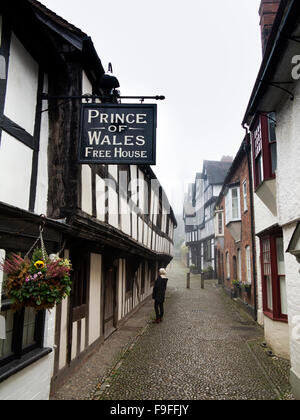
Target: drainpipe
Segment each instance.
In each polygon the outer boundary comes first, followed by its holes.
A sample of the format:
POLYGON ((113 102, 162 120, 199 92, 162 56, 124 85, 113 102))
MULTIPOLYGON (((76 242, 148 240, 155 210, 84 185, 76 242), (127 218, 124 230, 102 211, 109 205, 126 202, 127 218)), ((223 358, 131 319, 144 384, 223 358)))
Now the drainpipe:
POLYGON ((247 127, 243 123, 242 125, 246 133, 246 141, 244 144, 244 149, 247 155, 248 167, 249 176, 250 192, 250 209, 251 227, 252 249, 252 257, 253 255, 252 262, 253 271, 254 291, 254 309, 255 321, 257 321, 257 281, 256 258, 256 245, 255 236, 254 213, 254 206, 253 193, 254 195, 253 186, 252 168, 251 157, 250 134, 247 127))

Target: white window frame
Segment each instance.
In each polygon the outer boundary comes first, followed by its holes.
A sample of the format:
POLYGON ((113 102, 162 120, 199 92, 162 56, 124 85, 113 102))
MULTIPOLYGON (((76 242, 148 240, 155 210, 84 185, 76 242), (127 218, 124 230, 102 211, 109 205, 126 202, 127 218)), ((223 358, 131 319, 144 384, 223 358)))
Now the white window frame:
POLYGON ((241 219, 241 215, 240 194, 240 188, 241 187, 238 186, 234 187, 230 187, 225 197, 225 209, 226 221, 226 225, 234 221, 240 221, 241 219), (235 198, 237 202, 237 217, 233 217, 233 202, 234 204, 233 197, 233 191, 236 190, 237 192, 237 197, 235 198))

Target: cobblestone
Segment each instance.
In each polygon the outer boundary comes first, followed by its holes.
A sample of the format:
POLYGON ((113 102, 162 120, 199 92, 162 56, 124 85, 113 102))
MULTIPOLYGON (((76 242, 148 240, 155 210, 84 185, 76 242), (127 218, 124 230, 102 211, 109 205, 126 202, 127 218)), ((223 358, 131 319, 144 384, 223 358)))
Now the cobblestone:
POLYGON ((151 319, 155 315, 148 303, 148 318, 141 329, 118 354, 105 374, 99 380, 90 393, 89 399, 100 400, 266 400, 293 399, 288 381, 289 361, 269 356, 266 348, 262 347, 263 339, 263 330, 227 296, 215 281, 206 281, 204 290, 201 289, 199 276, 191 276, 191 289, 186 289, 186 270, 179 262, 173 262, 170 272, 165 308, 165 320, 159 324, 152 324, 151 319))

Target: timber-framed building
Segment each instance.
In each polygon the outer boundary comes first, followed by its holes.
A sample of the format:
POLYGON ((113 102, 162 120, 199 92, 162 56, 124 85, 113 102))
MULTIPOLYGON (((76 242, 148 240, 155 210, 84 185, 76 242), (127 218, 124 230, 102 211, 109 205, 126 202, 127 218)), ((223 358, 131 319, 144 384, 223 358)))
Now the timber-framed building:
POLYGON ((144 165, 81 165, 77 162, 81 100, 69 100, 56 98, 89 95, 104 96, 106 87, 103 83, 105 72, 90 37, 77 28, 34 0, 2 0, 0 7, 0 167, 0 256, 1 260, 10 252, 27 253, 38 234, 40 225, 44 224, 44 239, 48 253, 57 253, 70 258, 73 265, 73 285, 71 296, 51 311, 37 313, 28 309, 13 314, 11 303, 2 293, 3 273, 0 274, 0 315, 5 319, 6 339, 0 339, 0 399, 48 399, 50 393, 73 368, 93 351, 149 297, 158 268, 167 266, 173 257, 173 232, 176 225, 176 219, 163 190, 150 166, 144 165))

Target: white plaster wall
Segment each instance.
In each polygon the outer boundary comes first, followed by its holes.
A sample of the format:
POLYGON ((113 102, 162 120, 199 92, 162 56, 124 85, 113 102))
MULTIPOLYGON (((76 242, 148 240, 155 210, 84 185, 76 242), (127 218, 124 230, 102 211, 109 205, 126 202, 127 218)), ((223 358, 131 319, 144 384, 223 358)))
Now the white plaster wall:
POLYGON ((106 200, 105 191, 105 182, 102 178, 97 175, 96 176, 96 200, 97 218, 101 221, 105 221, 105 198, 106 200))
POLYGON ((53 352, 51 354, 24 369, 19 373, 12 376, 2 383, 0 385, 0 400, 49 400, 51 374, 53 363, 53 352))
MULTIPOLYGON (((83 95, 87 94, 91 94, 93 93, 93 89, 91 84, 85 72, 83 70, 82 79, 82 93, 83 95)), ((85 103, 85 100, 82 101, 85 103)))
POLYGON ((278 213, 280 225, 283 225, 300 218, 300 208, 299 204, 300 200, 300 144, 299 140, 300 132, 300 121, 299 117, 300 105, 300 84, 298 83, 296 88, 294 101, 288 101, 280 111, 276 113, 277 123, 276 131, 277 141, 277 147, 278 163, 276 176, 277 182, 278 213))
POLYGON ((274 353, 278 356, 286 359, 290 359, 289 338, 289 328, 287 323, 280 322, 271 320, 271 319, 265 316, 264 319, 264 323, 265 339, 267 343, 272 349, 274 353))
MULTIPOLYGON (((54 351, 53 351, 48 355, 9 378, 0 384, 0 400, 48 400, 49 398, 51 380, 53 375, 54 359, 54 351)), ((44 342, 44 347, 49 347, 53 349, 55 332, 55 321, 56 309, 46 312, 44 342)))
POLYGON ((92 215, 92 179, 91 168, 87 165, 82 165, 82 210, 90 215, 92 215))
MULTIPOLYGON (((68 316, 69 298, 67 298, 62 301, 61 306, 61 311, 60 334, 60 344, 58 350, 55 351, 59 351, 59 370, 65 367, 67 363, 67 350, 68 328, 68 316)), ((67 248, 64 252, 64 258, 69 259, 70 255, 70 253, 68 249, 67 248)))
POLYGON ((116 192, 115 188, 109 187, 108 194, 108 202, 109 208, 108 212, 109 216, 109 224, 117 228, 119 227, 118 206, 118 195, 116 192))
POLYGON ((114 178, 117 183, 118 181, 118 166, 116 165, 109 165, 109 174, 114 178))
POLYGON ((132 235, 133 239, 137 240, 137 216, 135 212, 132 212, 132 235))
POLYGON ((127 203, 127 200, 120 196, 120 203, 121 223, 121 228, 124 233, 128 235, 130 235, 131 231, 130 226, 130 209, 127 203))
POLYGON ((67 349, 68 327, 68 314, 69 298, 66 299, 61 302, 61 313, 60 334, 60 343, 58 351, 59 351, 59 370, 65 367, 67 363, 67 349))
MULTIPOLYGON (((282 107, 276 114, 277 122, 276 130, 278 163, 277 170, 277 185, 278 215, 280 223, 283 227, 284 245, 286 251, 292 236, 297 224, 297 220, 300 220, 300 184, 299 180, 300 174, 300 144, 299 140, 300 130, 299 109, 300 111, 300 83, 298 82, 294 93, 295 95, 294 101, 286 101, 282 107)), ((296 376, 300 379, 300 275, 299 270, 300 266, 297 262, 295 257, 288 253, 285 253, 285 261, 289 331, 291 362, 292 370, 296 376)))
POLYGON ((2 139, 0 147, 0 180, 5 180, 5 182, 1 182, 0 191, 0 201, 25 210, 28 210, 29 205, 30 187, 32 167, 32 161, 33 151, 29 148, 8 134, 3 131, 2 134, 2 139))
MULTIPOLYGON (((40 214, 47 214, 48 187, 48 151, 49 129, 49 116, 48 112, 43 112, 41 122, 40 145, 38 164, 37 184, 36 193, 35 213, 40 214)), ((43 92, 48 93, 48 78, 45 74, 44 87, 43 92)), ((43 100, 44 108, 45 110, 48 106, 48 102, 43 100)))
POLYGON ((90 279, 89 316, 89 346, 100 337, 101 333, 101 318, 100 314, 101 300, 101 295, 102 261, 102 256, 98 254, 91 254, 90 267, 90 279))
MULTIPOLYGON (((300 271, 300 266, 294 256, 286 252, 285 257, 286 276, 287 298, 287 302, 289 322, 289 335, 290 343, 291 363, 292 369, 299 379, 300 381, 300 271)), ((284 248, 287 249, 287 248, 297 224, 295 223, 283 228, 284 242, 284 248)))
POLYGON ((8 72, 7 89, 4 112, 4 115, 25 129, 29 134, 33 135, 34 133, 35 118, 37 98, 38 76, 38 65, 26 50, 16 36, 12 34, 8 72))

